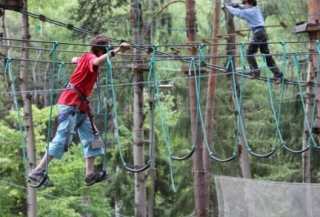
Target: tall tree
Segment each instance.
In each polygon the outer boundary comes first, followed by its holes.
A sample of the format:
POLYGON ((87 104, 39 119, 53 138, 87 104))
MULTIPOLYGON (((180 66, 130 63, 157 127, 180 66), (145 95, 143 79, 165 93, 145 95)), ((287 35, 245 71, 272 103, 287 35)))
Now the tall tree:
MULTIPOLYGON (((196 132, 192 130, 192 138, 197 138, 196 145, 196 149, 193 155, 194 186, 195 210, 195 215, 198 217, 203 217, 208 216, 208 210, 206 206, 205 195, 206 195, 205 182, 205 173, 203 159, 203 143, 202 145, 203 136, 200 130, 196 132)), ((196 21, 195 0, 185 0, 186 10, 186 26, 188 42, 192 43, 192 42, 196 41, 196 21)), ((200 121, 196 122, 197 108, 197 103, 195 83, 195 77, 190 75, 189 80, 189 89, 190 107, 191 129, 201 129, 200 121)), ((196 48, 193 45, 189 50, 189 56, 196 56, 197 52, 196 48)))
MULTIPOLYGON (((134 61, 137 66, 137 70, 133 73, 134 93, 133 123, 133 140, 134 162, 134 166, 138 168, 144 166, 144 149, 143 126, 144 118, 143 105, 144 99, 143 95, 144 83, 143 85, 144 80, 143 71, 140 70, 139 67, 143 62, 141 58, 141 49, 134 48, 134 61)), ((146 217, 146 193, 145 176, 145 172, 135 173, 135 217, 146 217)), ((143 24, 141 4, 139 0, 131 0, 131 5, 130 18, 133 34, 133 43, 137 45, 142 43, 143 24)))
MULTIPOLYGON (((154 217, 155 215, 155 197, 156 177, 156 171, 155 164, 156 166, 155 158, 155 154, 153 154, 152 158, 152 162, 149 171, 150 184, 150 188, 148 196, 148 217, 154 217)), ((156 152, 155 151, 155 147, 154 142, 155 142, 154 135, 154 130, 151 128, 153 123, 152 117, 150 117, 149 138, 149 145, 152 145, 152 153, 156 152)), ((147 35, 149 39, 149 42, 152 46, 154 43, 154 39, 155 33, 154 28, 155 20, 151 19, 149 35, 148 33, 147 35)), ((149 103, 150 111, 150 115, 154 115, 154 106, 156 102, 155 101, 152 94, 153 94, 151 90, 150 92, 150 98, 149 103)), ((149 9, 152 13, 153 14, 154 14, 155 4, 155 0, 151 0, 150 2, 149 9)), ((156 85, 158 84, 153 84, 156 85)), ((155 88, 157 87, 152 87, 155 88)))
MULTIPOLYGON (((36 159, 35 142, 32 113, 32 104, 31 95, 28 91, 28 75, 27 71, 29 65, 27 59, 29 59, 29 49, 26 48, 31 46, 28 40, 32 37, 31 36, 29 30, 29 21, 27 15, 22 15, 21 25, 23 44, 23 48, 21 52, 22 60, 20 66, 20 78, 21 82, 20 87, 22 94, 24 113, 25 124, 26 138, 27 149, 28 163, 30 170, 34 168, 36 164, 36 159)), ((32 188, 28 185, 28 216, 37 216, 36 207, 36 189, 32 188)), ((28 11, 27 4, 27 0, 23 0, 23 10, 28 11)))
MULTIPOLYGON (((205 127, 208 144, 212 144, 212 126, 214 114, 215 97, 216 97, 215 91, 216 91, 217 76, 217 72, 215 69, 211 69, 209 73, 208 85, 207 90, 206 110, 205 123, 205 127)), ((212 41, 214 45, 211 49, 211 56, 217 55, 218 51, 218 45, 217 47, 218 41, 219 27, 220 11, 221 9, 220 0, 217 0, 214 5, 215 10, 213 16, 214 16, 212 24, 212 41)), ((204 201, 206 202, 205 206, 209 209, 210 201, 210 189, 211 173, 205 172, 205 184, 206 192, 204 201)), ((210 171, 211 160, 209 157, 208 149, 204 148, 203 151, 203 155, 204 167, 205 171, 210 171)), ((210 58, 210 64, 214 65, 218 65, 218 58, 210 58)))
MULTIPOLYGON (((80 27, 84 29, 91 30, 97 33, 101 33, 111 35, 113 30, 112 26, 117 26, 119 25, 118 21, 118 17, 113 17, 114 9, 128 4, 128 1, 124 0, 115 0, 117 1, 107 0, 78 0, 79 6, 74 10, 72 14, 71 19, 77 21, 75 22, 80 23, 80 27)), ((79 37, 83 38, 86 36, 83 34, 78 34, 79 37)), ((124 23, 121 24, 124 25, 124 23)))

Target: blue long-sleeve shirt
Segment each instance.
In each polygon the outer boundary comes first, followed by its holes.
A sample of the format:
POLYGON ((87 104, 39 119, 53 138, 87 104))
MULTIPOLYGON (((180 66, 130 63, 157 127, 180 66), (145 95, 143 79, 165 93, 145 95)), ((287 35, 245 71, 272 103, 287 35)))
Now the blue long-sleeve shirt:
POLYGON ((260 8, 258 6, 254 6, 250 8, 240 9, 234 8, 230 6, 226 6, 226 7, 230 12, 232 14, 242 19, 246 20, 249 26, 253 32, 258 27, 264 27, 265 25, 264 19, 261 12, 260 8))

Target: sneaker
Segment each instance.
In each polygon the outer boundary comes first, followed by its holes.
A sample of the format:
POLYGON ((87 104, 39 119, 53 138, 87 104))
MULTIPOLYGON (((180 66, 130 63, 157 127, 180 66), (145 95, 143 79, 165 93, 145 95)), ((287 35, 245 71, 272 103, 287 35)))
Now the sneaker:
POLYGON ((281 72, 276 73, 274 74, 274 78, 273 79, 275 83, 281 83, 283 78, 283 73, 281 72))
POLYGON ((254 69, 256 70, 252 70, 249 72, 245 74, 251 79, 258 78, 260 77, 260 70, 258 69, 254 69))
POLYGON ((85 184, 86 186, 90 186, 96 183, 106 180, 108 178, 108 174, 107 174, 103 172, 95 172, 91 174, 84 177, 86 178, 84 178, 85 184))
MULTIPOLYGON (((43 181, 44 177, 45 170, 43 169, 33 169, 30 173, 29 171, 28 178, 34 181, 36 181, 41 183, 43 181)), ((50 179, 49 181, 49 177, 48 175, 44 183, 42 184, 48 187, 53 187, 54 185, 54 184, 50 179)))

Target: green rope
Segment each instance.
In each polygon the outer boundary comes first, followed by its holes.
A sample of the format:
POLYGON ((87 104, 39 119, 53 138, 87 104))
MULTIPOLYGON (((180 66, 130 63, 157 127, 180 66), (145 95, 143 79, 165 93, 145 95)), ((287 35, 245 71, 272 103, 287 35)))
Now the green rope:
MULTIPOLYGON (((286 74, 287 56, 286 48, 286 44, 285 42, 281 42, 282 48, 282 60, 283 58, 282 64, 282 68, 283 78, 284 78, 286 74)), ((277 120, 280 120, 280 118, 282 106, 284 91, 284 79, 282 79, 281 86, 280 96, 278 109, 278 113, 277 120)), ((279 135, 282 146, 286 144, 285 143, 282 138, 281 133, 279 135)))
POLYGON ((60 65, 58 73, 58 75, 57 79, 60 84, 60 76, 62 72, 64 75, 64 83, 67 83, 68 81, 66 74, 65 65, 65 63, 64 62, 60 62, 59 65, 60 65))
POLYGON ((169 154, 168 160, 169 162, 170 175, 172 188, 174 192, 176 192, 176 188, 175 187, 173 174, 172 159, 172 154, 170 146, 170 141, 168 135, 168 129, 165 124, 164 117, 162 110, 162 107, 160 101, 160 97, 158 85, 158 81, 157 74, 155 66, 156 58, 156 54, 157 46, 153 46, 153 51, 151 56, 149 72, 148 77, 148 86, 150 89, 151 78, 152 76, 152 79, 154 87, 155 93, 154 91, 153 95, 156 94, 157 96, 157 108, 159 112, 161 127, 162 127, 163 135, 166 146, 166 148, 169 154))
POLYGON ((229 57, 229 59, 232 69, 233 83, 234 95, 235 97, 237 110, 239 111, 238 118, 238 123, 239 123, 238 127, 240 127, 242 132, 243 140, 247 149, 247 150, 251 155, 262 158, 265 157, 267 157, 271 155, 275 152, 275 147, 273 147, 269 153, 263 155, 253 152, 248 143, 246 135, 245 128, 242 117, 242 111, 241 107, 242 103, 241 93, 243 92, 242 89, 243 84, 242 86, 241 84, 240 91, 240 96, 238 96, 236 88, 235 69, 233 62, 232 57, 229 57))
MULTIPOLYGON (((239 99, 242 94, 242 90, 240 89, 239 92, 236 91, 237 87, 235 90, 234 87, 236 85, 237 79, 236 81, 236 77, 233 72, 232 75, 233 73, 232 78, 232 85, 234 90, 233 94, 236 95, 239 97, 239 99), (240 95, 238 96, 238 92, 240 95)), ((240 135, 239 118, 238 116, 237 121, 237 130, 235 142, 235 147, 239 146, 238 145, 238 139, 240 136, 240 135)), ((228 60, 226 68, 227 70, 229 67, 229 65, 231 65, 233 61, 231 55, 230 57, 229 55, 228 60)), ((243 76, 245 68, 245 67, 242 68, 242 72, 241 81, 242 81, 243 76)), ((238 113, 238 115, 240 115, 242 111, 241 109, 238 113)), ((240 88, 242 88, 242 84, 241 86, 240 88)), ((243 64, 242 66, 244 66, 243 64)), ((237 107, 236 109, 238 109, 237 107)))
MULTIPOLYGON (((272 113, 275 121, 276 127, 276 135, 274 144, 272 149, 275 150, 276 150, 276 145, 278 136, 279 136, 281 144, 284 144, 283 138, 281 133, 279 124, 280 122, 280 114, 281 110, 276 113, 275 109, 273 96, 271 84, 270 80, 270 69, 267 69, 268 85, 268 90, 270 102, 272 113)), ((282 84, 280 94, 279 108, 281 109, 282 99, 284 87, 283 82, 282 84)), ((263 54, 263 62, 267 68, 266 56, 267 55, 263 54)))
MULTIPOLYGON (((154 46, 154 51, 153 51, 151 60, 149 64, 148 82, 147 84, 148 88, 148 89, 151 93, 152 98, 150 99, 152 103, 150 118, 151 118, 151 127, 150 125, 151 131, 150 146, 154 146, 154 135, 155 129, 154 124, 155 102, 155 95, 157 83, 158 82, 154 81, 153 84, 154 87, 152 89, 150 80, 152 72, 151 73, 155 66, 155 56, 154 58, 155 51, 157 48, 158 47, 154 46), (150 91, 151 90, 153 91, 150 91)), ((151 156, 153 156, 153 153, 151 148, 151 156)))
MULTIPOLYGON (((246 69, 245 64, 246 64, 245 51, 245 44, 243 43, 241 43, 240 50, 240 55, 242 68, 241 73, 240 83, 239 96, 239 105, 242 105, 242 96, 244 85, 244 81, 245 79, 244 74, 246 69)), ((242 106, 240 106, 240 115, 242 112, 242 106)), ((234 80, 234 84, 236 84, 236 80, 234 80)), ((232 61, 232 58, 229 59, 232 61)), ((233 79, 236 79, 234 76, 233 79)), ((237 90, 235 89, 234 89, 235 91, 237 90)), ((236 92, 235 94, 237 94, 236 92)), ((233 62, 232 63, 233 65, 233 62)))
POLYGON ((26 153, 26 146, 25 137, 22 124, 22 120, 21 116, 20 111, 17 94, 15 85, 15 81, 12 70, 12 58, 8 57, 6 63, 4 72, 7 73, 9 72, 9 76, 11 83, 12 91, 15 105, 17 113, 17 119, 19 127, 20 136, 20 140, 23 157, 25 170, 26 176, 27 178, 28 170, 28 165, 26 153))
MULTIPOLYGON (((310 145, 311 140, 315 148, 317 145, 312 135, 312 131, 311 128, 310 123, 306 109, 306 107, 303 96, 303 92, 302 89, 299 75, 300 73, 300 65, 297 56, 297 52, 296 54, 295 52, 294 57, 295 70, 298 82, 298 85, 300 96, 301 101, 304 113, 305 118, 305 122, 307 126, 309 135, 309 139, 308 141, 307 148, 311 147, 310 146, 310 145)), ((315 102, 314 105, 316 105, 315 102)))
MULTIPOLYGON (((316 73, 317 74, 316 79, 316 85, 314 91, 314 96, 317 96, 318 88, 319 77, 320 71, 320 47, 319 40, 316 40, 315 42, 318 54, 318 61, 316 73)), ((314 119, 315 113, 316 113, 317 97, 314 97, 313 106, 314 104, 312 114, 313 114, 312 119, 313 121, 314 119)), ((320 148, 320 147, 315 144, 314 144, 316 148, 320 148)))
POLYGON ((58 42, 54 42, 51 50, 49 55, 52 56, 53 61, 52 65, 51 82, 51 89, 50 104, 50 108, 48 124, 47 139, 46 154, 47 152, 46 166, 44 174, 45 177, 48 173, 48 169, 49 151, 49 146, 51 137, 52 119, 52 113, 54 101, 54 85, 55 81, 54 77, 56 64, 57 54, 57 47, 59 44, 58 42))
POLYGON ((92 113, 95 115, 96 115, 100 114, 102 105, 101 93, 100 80, 100 71, 97 76, 96 86, 97 88, 96 87, 97 98, 98 96, 97 109, 95 110, 91 109, 92 113))
POLYGON ((243 75, 246 68, 245 67, 246 62, 245 53, 245 44, 242 42, 240 45, 240 58, 242 66, 242 73, 243 75))
MULTIPOLYGON (((106 104, 105 107, 104 124, 104 147, 103 166, 103 172, 107 172, 107 155, 106 157, 107 150, 108 132, 108 118, 109 112, 108 108, 109 108, 108 102, 109 98, 108 83, 108 71, 112 71, 112 65, 108 55, 107 56, 106 63, 107 69, 105 85, 106 87, 105 96, 105 100, 106 104)), ((107 47, 106 49, 107 53, 112 49, 111 47, 107 47)))
POLYGON ((106 73, 106 97, 108 97, 108 93, 107 93, 109 85, 110 87, 111 85, 112 98, 114 103, 113 108, 114 115, 115 133, 116 134, 115 136, 117 141, 118 149, 121 161, 123 165, 122 166, 129 171, 134 172, 141 172, 148 168, 150 165, 152 161, 152 148, 150 144, 149 155, 149 159, 147 165, 140 169, 137 169, 137 170, 127 167, 127 165, 124 159, 122 152, 122 147, 120 141, 119 127, 118 122, 116 94, 114 89, 113 74, 113 69, 112 64, 108 55, 107 54, 106 64, 107 62, 106 73), (109 80, 110 78, 110 82, 109 80))
MULTIPOLYGON (((208 139, 207 137, 205 125, 202 114, 200 102, 201 80, 200 81, 201 75, 201 65, 203 65, 203 61, 204 57, 202 49, 205 47, 202 45, 200 45, 198 49, 199 57, 198 69, 199 73, 198 80, 197 78, 195 83, 196 87, 196 95, 198 103, 197 104, 197 111, 199 111, 199 116, 203 133, 204 135, 204 140, 206 147, 208 151, 209 157, 218 162, 227 162, 233 160, 237 155, 237 143, 235 144, 234 149, 232 156, 226 159, 220 159, 214 156, 214 155, 209 145, 208 139)), ((193 62, 194 71, 196 72, 195 68, 195 64, 193 62)), ((227 67, 229 64, 230 63, 227 63, 227 67)))

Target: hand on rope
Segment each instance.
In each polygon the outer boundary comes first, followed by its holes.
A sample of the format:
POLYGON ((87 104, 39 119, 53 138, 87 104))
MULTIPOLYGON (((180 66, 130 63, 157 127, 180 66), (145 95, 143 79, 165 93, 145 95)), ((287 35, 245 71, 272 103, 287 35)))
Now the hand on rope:
POLYGON ((229 6, 232 6, 234 8, 240 8, 240 5, 237 3, 233 3, 229 6))
POLYGON ((123 52, 131 49, 131 45, 125 41, 124 40, 120 40, 119 46, 120 44, 119 48, 120 50, 119 51, 123 52))
POLYGON ((131 45, 124 40, 120 40, 119 44, 120 46, 118 48, 114 49, 112 45, 108 45, 106 48, 108 54, 109 53, 111 57, 114 57, 117 53, 121 52, 122 53, 126 51, 131 49, 131 45))
POLYGON ((223 4, 223 8, 227 6, 230 6, 234 8, 241 8, 240 5, 241 4, 235 3, 228 3, 224 2, 223 4))

